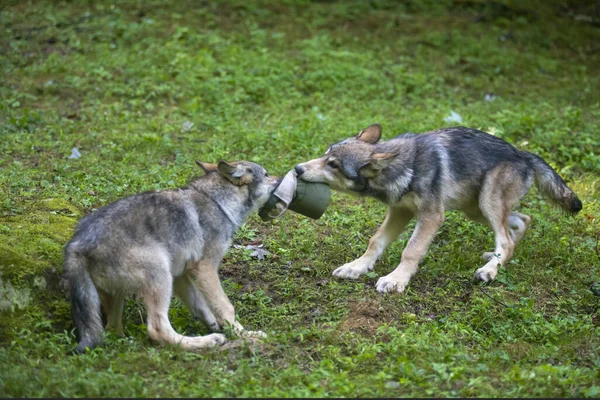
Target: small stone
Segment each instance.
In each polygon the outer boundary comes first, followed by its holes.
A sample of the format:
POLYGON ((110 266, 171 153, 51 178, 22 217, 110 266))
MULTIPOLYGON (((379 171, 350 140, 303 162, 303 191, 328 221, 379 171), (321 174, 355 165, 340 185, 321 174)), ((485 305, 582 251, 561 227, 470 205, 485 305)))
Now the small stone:
POLYGON ((186 121, 185 123, 184 121, 182 128, 182 132, 186 132, 191 130, 194 125, 194 123, 190 121, 186 121))
POLYGON ((385 383, 385 387, 391 389, 396 389, 400 387, 400 383, 396 381, 388 381, 385 383))

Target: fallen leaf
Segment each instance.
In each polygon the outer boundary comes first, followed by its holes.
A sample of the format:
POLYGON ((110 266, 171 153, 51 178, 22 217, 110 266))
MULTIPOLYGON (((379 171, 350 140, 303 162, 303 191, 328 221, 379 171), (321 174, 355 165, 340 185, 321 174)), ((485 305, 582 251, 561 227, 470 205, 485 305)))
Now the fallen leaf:
POLYGON ((271 253, 263 248, 264 244, 261 244, 257 246, 255 245, 247 245, 246 248, 248 250, 255 250, 249 256, 254 257, 261 261, 263 261, 264 260, 266 255, 270 255, 271 253))
POLYGON ((186 121, 185 123, 184 121, 182 128, 182 132, 186 132, 191 130, 194 125, 194 123, 190 121, 186 121))
POLYGON ((454 122, 458 123, 462 123, 462 116, 457 113, 451 110, 451 115, 444 118, 444 121, 450 123, 454 122))
POLYGON ((78 150, 78 149, 74 147, 71 154, 68 158, 71 159, 77 159, 81 158, 81 154, 78 150))

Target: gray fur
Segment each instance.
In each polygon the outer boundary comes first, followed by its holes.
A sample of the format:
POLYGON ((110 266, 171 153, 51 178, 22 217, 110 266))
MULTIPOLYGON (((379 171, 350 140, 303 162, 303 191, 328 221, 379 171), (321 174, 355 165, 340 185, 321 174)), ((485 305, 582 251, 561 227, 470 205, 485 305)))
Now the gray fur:
POLYGON ((495 265, 493 259, 476 273, 477 278, 487 281, 495 277, 498 265, 508 261, 516 244, 522 237, 530 221, 529 217, 512 211, 535 181, 542 194, 571 214, 582 209, 581 202, 558 174, 541 157, 518 150, 504 140, 478 130, 462 127, 447 128, 421 134, 406 133, 387 141, 379 141, 382 127, 375 123, 353 137, 332 145, 322 157, 297 165, 296 170, 301 179, 312 182, 323 182, 338 190, 359 195, 373 197, 389 205, 388 215, 381 228, 371 240, 366 253, 360 258, 337 269, 333 274, 342 277, 355 278, 373 268, 373 264, 390 242, 396 238, 413 216, 417 217, 417 226, 402 256, 402 262, 396 270, 378 282, 377 289, 383 292, 394 290, 401 292, 416 269, 435 233, 441 224, 446 210, 462 210, 468 217, 491 226, 496 234, 496 253, 501 252, 502 256, 495 265))
POLYGON ((540 157, 534 154, 527 152, 520 152, 524 157, 528 159, 535 172, 535 179, 536 185, 543 195, 566 211, 573 214, 579 212, 582 208, 582 204, 573 191, 567 186, 562 178, 540 157))
POLYGON ((175 334, 165 317, 165 301, 167 310, 173 288, 195 315, 216 331, 227 322, 242 329, 233 318, 233 309, 222 292, 216 271, 236 232, 252 212, 263 206, 276 186, 277 180, 269 176, 261 165, 243 161, 235 163, 222 162, 217 165, 198 163, 207 173, 191 181, 189 185, 181 188, 145 192, 121 199, 99 209, 81 220, 72 239, 65 247, 65 273, 70 285, 73 316, 79 335, 79 343, 75 351, 82 352, 99 344, 103 336, 100 312, 100 300, 108 317, 108 326, 122 332, 120 317, 122 313, 124 295, 135 293, 145 299, 149 318, 148 329, 153 339, 172 344, 176 341, 186 348, 192 349, 210 346, 222 341, 221 336, 212 336, 212 343, 175 334), (206 290, 200 288, 210 280, 206 290))

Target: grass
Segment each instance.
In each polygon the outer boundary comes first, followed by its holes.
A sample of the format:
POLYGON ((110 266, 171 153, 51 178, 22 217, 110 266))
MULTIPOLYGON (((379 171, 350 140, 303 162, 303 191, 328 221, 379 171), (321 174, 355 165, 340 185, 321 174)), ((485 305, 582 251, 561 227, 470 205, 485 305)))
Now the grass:
MULTIPOLYGON (((341 2, 281 1, 176 2, 127 0, 119 2, 4 1, 0 13, 0 284, 0 393, 3 397, 254 396, 310 397, 321 396, 412 396, 599 397, 600 393, 600 303, 589 287, 600 280, 600 38, 593 1, 347 1, 341 2), (237 235, 238 244, 259 240, 272 255, 259 262, 242 248, 232 248, 220 267, 225 287, 244 326, 269 332, 266 341, 193 354, 157 345, 147 338, 143 304, 133 297, 125 306, 125 339, 107 334, 106 345, 78 358, 64 355, 74 346, 74 331, 61 277, 63 249, 78 218, 111 201, 143 190, 179 186, 199 172, 193 160, 248 159, 262 164, 272 173, 282 175, 298 162, 320 155, 329 144, 351 135, 373 122, 383 123, 385 139, 404 131, 422 132, 450 125, 443 120, 452 110, 463 116, 463 125, 486 130, 548 160, 583 200, 583 212, 570 219, 551 207, 533 190, 521 204, 534 221, 511 261, 492 285, 472 284, 472 274, 482 263, 478 256, 493 245, 491 231, 451 212, 405 293, 380 295, 373 284, 397 265, 408 233, 386 251, 373 273, 354 282, 332 278, 332 269, 359 256, 384 217, 385 207, 375 201, 335 193, 323 218, 313 221, 291 212, 269 224, 254 215, 237 235), (81 159, 68 159, 74 146, 81 152, 81 159), (497 96, 486 102, 486 92, 497 96)), ((176 330, 192 335, 208 333, 176 300, 170 311, 176 330)))

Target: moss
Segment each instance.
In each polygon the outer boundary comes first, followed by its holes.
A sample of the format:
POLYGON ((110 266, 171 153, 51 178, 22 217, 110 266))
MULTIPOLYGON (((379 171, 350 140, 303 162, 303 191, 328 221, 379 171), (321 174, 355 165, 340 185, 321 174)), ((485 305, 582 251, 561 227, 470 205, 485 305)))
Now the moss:
POLYGON ((49 199, 45 199, 38 202, 39 209, 63 214, 73 216, 79 217, 83 214, 78 208, 69 202, 63 199, 55 198, 51 198, 49 199))
POLYGON ((0 343, 10 340, 22 330, 27 329, 33 331, 37 323, 45 319, 51 320, 54 329, 60 331, 71 328, 70 305, 66 298, 65 293, 60 283, 61 271, 53 269, 49 269, 39 274, 31 274, 32 279, 24 279, 29 277, 19 277, 13 280, 5 279, 0 284, 0 299, 0 303, 7 306, 0 308, 0 319, 2 323, 0 327, 0 343), (32 284, 27 283, 31 280, 32 284))
POLYGON ((54 321, 58 324, 65 324, 66 328, 70 328, 71 314, 71 308, 70 303, 64 299, 56 299, 50 302, 48 307, 52 317, 54 321))
POLYGON ((22 266, 31 264, 32 260, 27 256, 14 247, 4 243, 0 243, 0 271, 5 272, 7 267, 14 266, 22 266))
POLYGON ((31 297, 31 290, 28 288, 16 288, 12 285, 10 281, 3 281, 0 276, 0 310, 6 310, 15 311, 16 309, 25 308, 30 301, 31 297))
MULTIPOLYGON (((74 207, 67 208, 68 203, 54 199, 40 209, 32 209, 28 215, 10 216, 1 221, 4 228, 0 233, 0 270, 5 278, 18 285, 26 281, 31 284, 35 276, 39 275, 49 268, 60 269, 62 262, 62 249, 71 236, 77 219, 71 216, 51 214, 50 208, 56 208, 73 211, 74 207)), ((35 204, 42 204, 46 202, 42 201, 35 204)))
POLYGON ((60 330, 70 327, 70 304, 65 300, 64 291, 60 284, 62 272, 62 249, 72 235, 74 227, 81 212, 73 205, 63 199, 49 199, 41 201, 26 203, 23 206, 27 213, 0 217, 0 278, 13 289, 11 293, 28 292, 27 303, 19 303, 20 307, 5 308, 0 313, 3 323, 0 329, 0 343, 13 339, 22 329, 33 329, 41 319, 48 318, 52 320, 55 327, 60 330))
POLYGON ((8 245, 0 245, 0 272, 4 278, 19 286, 23 286, 24 283, 33 283, 33 278, 41 273, 50 267, 50 263, 44 260, 37 260, 23 253, 22 249, 6 246, 8 245))
POLYGON ((60 215, 49 215, 46 221, 32 225, 31 232, 37 234, 44 235, 64 245, 72 236, 77 220, 77 218, 60 215), (49 230, 47 225, 52 226, 49 230))
POLYGON ((32 303, 27 307, 13 312, 6 310, 0 312, 0 319, 2 322, 0 325, 0 343, 7 343, 19 336, 19 333, 26 329, 30 331, 33 331, 37 323, 44 319, 45 313, 39 305, 32 303))

